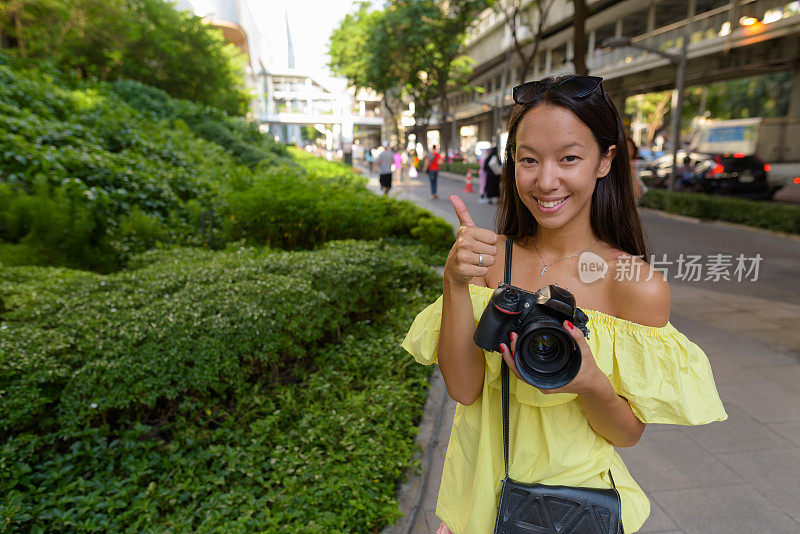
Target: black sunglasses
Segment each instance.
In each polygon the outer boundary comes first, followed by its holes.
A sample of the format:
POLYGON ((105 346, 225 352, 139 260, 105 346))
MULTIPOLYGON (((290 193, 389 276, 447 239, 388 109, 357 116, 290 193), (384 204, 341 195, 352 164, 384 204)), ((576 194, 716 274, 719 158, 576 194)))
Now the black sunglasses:
POLYGON ((531 103, 540 98, 546 93, 550 91, 556 91, 571 99, 579 100, 586 98, 600 86, 602 95, 603 93, 602 85, 603 78, 595 76, 572 76, 555 83, 540 80, 527 82, 513 88, 512 98, 516 104, 524 105, 531 103))

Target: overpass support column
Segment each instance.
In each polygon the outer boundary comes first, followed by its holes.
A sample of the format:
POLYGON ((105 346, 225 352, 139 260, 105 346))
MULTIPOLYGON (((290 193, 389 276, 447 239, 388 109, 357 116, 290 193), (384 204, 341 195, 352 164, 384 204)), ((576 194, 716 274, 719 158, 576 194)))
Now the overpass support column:
POLYGON ((800 69, 799 69, 792 72, 792 87, 789 99, 789 105, 788 116, 793 117, 800 118, 800 69))
POLYGON ((624 115, 625 111, 625 103, 628 95, 621 93, 609 93, 610 96, 620 115, 624 115))

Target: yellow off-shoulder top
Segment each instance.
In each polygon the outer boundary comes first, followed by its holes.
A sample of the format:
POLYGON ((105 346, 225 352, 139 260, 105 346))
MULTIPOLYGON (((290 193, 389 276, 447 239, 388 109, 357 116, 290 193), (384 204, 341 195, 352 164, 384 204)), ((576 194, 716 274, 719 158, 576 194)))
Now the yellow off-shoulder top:
MULTIPOLYGON (((662 327, 645 326, 589 309, 584 309, 588 317, 588 343, 600 369, 608 376, 616 392, 628 401, 635 415, 643 422, 696 425, 725 420, 727 416, 718 394, 707 357, 703 351, 669 323, 662 327)), ((637 532, 651 512, 649 500, 630 474, 613 446, 591 428, 576 395, 563 393, 546 395, 510 374, 510 398, 509 477, 520 482, 603 488, 612 486, 606 472, 610 469, 621 498, 623 527, 627 533, 637 532)), ((501 404, 501 353, 484 351, 486 362, 483 393, 470 407, 458 404, 448 445, 436 510, 436 514, 454 534, 486 534, 492 532, 504 473, 501 404)), ((402 345, 421 364, 437 363, 437 350, 442 311, 441 297, 417 315, 402 345)), ((494 289, 469 285, 476 326, 494 289)))

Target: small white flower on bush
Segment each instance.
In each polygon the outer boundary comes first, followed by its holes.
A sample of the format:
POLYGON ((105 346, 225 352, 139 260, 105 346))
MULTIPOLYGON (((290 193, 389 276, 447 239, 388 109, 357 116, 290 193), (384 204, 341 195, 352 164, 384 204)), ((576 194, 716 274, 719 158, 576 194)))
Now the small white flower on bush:
POLYGON ((90 405, 91 410, 92 409, 96 409, 98 406, 98 404, 94 402, 93 401, 90 405))

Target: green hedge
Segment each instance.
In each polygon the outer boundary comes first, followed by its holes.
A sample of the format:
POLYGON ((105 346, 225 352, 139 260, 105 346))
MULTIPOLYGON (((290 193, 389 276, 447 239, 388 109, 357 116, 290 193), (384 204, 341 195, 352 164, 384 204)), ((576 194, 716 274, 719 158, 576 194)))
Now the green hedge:
POLYGON ((466 175, 468 169, 472 169, 474 175, 480 168, 478 163, 473 163, 455 162, 453 163, 442 163, 440 166, 441 170, 466 175))
POLYGON ((57 265, 108 272, 122 268, 131 256, 160 244, 202 245, 199 227, 201 212, 215 210, 216 247, 245 238, 249 244, 288 248, 312 248, 332 239, 414 238, 440 252, 451 246, 452 232, 446 222, 413 205, 379 198, 366 191, 364 179, 347 167, 315 158, 293 148, 292 152, 260 133, 255 125, 208 107, 169 97, 165 92, 126 79, 109 84, 88 82, 76 88, 65 87, 44 70, 11 68, 0 55, 0 247, 4 263, 57 265))
POLYGON ((800 206, 788 205, 765 201, 756 201, 695 193, 677 192, 650 188, 641 201, 641 206, 703 219, 725 221, 783 232, 800 234, 800 206))
POLYGON ((377 196, 367 190, 363 184, 364 178, 347 169, 339 169, 337 165, 316 159, 299 161, 308 170, 306 174, 283 168, 265 170, 249 189, 230 193, 226 198, 228 210, 223 222, 225 239, 234 241, 244 239, 251 244, 260 244, 289 249, 312 248, 330 240, 352 238, 369 240, 384 237, 414 237, 437 251, 448 250, 452 244, 453 230, 447 222, 410 202, 377 196))
POLYGON ((66 269, 18 267, 4 269, 0 275, 0 329, 0 525, 9 521, 13 530, 37 532, 179 531, 219 531, 374 532, 397 519, 396 482, 411 463, 428 370, 414 362, 398 345, 413 315, 433 297, 440 282, 430 269, 404 248, 382 242, 332 242, 319 251, 259 253, 252 249, 212 252, 199 249, 154 250, 133 259, 129 270, 106 276, 66 269))

